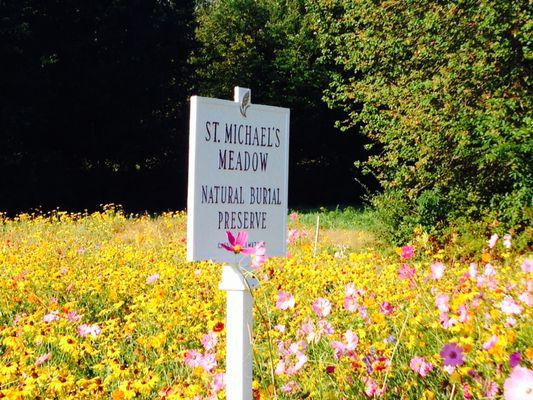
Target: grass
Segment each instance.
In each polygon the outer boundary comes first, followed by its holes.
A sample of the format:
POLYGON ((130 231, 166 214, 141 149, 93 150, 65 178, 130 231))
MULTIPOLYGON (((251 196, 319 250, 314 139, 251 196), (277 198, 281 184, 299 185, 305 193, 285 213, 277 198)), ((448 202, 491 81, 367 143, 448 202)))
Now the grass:
POLYGON ((351 251, 359 252, 371 249, 390 249, 390 245, 384 236, 380 234, 381 229, 379 220, 375 211, 369 208, 341 207, 338 206, 334 208, 328 208, 322 207, 315 209, 306 209, 294 211, 298 213, 297 227, 305 231, 314 238, 316 233, 317 219, 319 217, 319 223, 318 240, 321 246, 333 248, 342 252, 351 251))
POLYGON ((320 227, 324 229, 333 230, 333 229, 350 230, 358 231, 363 230, 374 230, 379 223, 375 212, 370 208, 340 207, 338 206, 334 208, 328 208, 322 207, 314 209, 305 209, 297 211, 299 215, 299 221, 303 224, 309 226, 315 226, 317 217, 320 216, 320 227))

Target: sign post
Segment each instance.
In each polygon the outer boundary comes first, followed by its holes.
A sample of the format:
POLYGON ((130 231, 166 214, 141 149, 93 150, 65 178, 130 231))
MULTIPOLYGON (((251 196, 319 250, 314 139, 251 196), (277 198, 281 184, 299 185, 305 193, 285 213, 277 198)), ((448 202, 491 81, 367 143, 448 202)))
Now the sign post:
POLYGON ((226 399, 231 400, 252 400, 252 358, 253 306, 253 299, 249 289, 249 285, 244 281, 242 273, 234 265, 223 265, 222 278, 218 288, 227 292, 226 315, 226 372, 225 376, 226 388, 226 399))
POLYGON ((286 251, 286 230, 288 183, 289 109, 251 104, 251 91, 245 88, 235 87, 234 101, 207 98, 195 96, 191 97, 187 235, 187 257, 189 261, 210 259, 224 264, 219 288, 227 292, 226 323, 226 399, 231 400, 252 400, 252 361, 253 299, 249 289, 258 286, 256 281, 244 276, 240 269, 248 265, 238 265, 237 255, 222 248, 226 241, 226 231, 246 231, 249 236, 248 248, 264 241, 269 256, 284 256, 286 251))

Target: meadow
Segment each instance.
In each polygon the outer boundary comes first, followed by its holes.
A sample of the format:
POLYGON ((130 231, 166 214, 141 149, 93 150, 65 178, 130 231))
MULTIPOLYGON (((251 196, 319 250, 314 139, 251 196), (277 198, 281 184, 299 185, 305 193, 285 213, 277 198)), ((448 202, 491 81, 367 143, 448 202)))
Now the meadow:
MULTIPOLYGON (((532 323, 533 255, 522 247, 517 251, 513 235, 503 232, 478 238, 483 244, 477 252, 464 253, 439 246, 430 236, 420 233, 410 242, 395 248, 365 229, 373 220, 367 212, 318 210, 290 216, 287 258, 270 258, 254 272, 262 284, 254 292, 254 399, 489 399, 524 400, 532 397, 533 328, 532 323), (322 214, 319 242, 314 244, 314 226, 317 214, 322 214)), ((57 212, 0 219, 0 398, 11 399, 223 399, 225 347, 224 292, 218 290, 221 266, 211 262, 186 263, 186 215, 182 213, 129 217, 113 207, 106 207, 102 212, 83 214, 57 212)))

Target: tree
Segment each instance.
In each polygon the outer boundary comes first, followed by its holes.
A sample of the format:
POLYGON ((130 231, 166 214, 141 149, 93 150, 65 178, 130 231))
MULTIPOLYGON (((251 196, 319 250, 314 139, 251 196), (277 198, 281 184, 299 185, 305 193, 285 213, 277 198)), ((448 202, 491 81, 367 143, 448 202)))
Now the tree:
POLYGON ((417 224, 435 232, 461 218, 499 220, 503 227, 526 227, 531 221, 532 182, 531 143, 532 120, 531 73, 531 16, 528 1, 489 0, 477 1, 421 1, 321 0, 309 1, 321 45, 323 59, 336 64, 326 96, 329 106, 342 109, 347 117, 340 123, 345 130, 359 126, 372 141, 372 152, 362 167, 377 177, 384 191, 373 199, 398 240, 406 238, 417 224))
POLYGON ((334 122, 340 115, 335 111, 329 110, 322 100, 323 91, 329 80, 328 65, 316 63, 321 53, 307 8, 304 0, 214 0, 199 7, 196 18, 197 24, 196 36, 199 46, 191 60, 196 69, 196 90, 200 95, 229 98, 235 85, 252 88, 252 102, 288 107, 291 108, 290 179, 290 201, 294 204, 324 204, 342 201, 351 202, 359 200, 361 189, 353 179, 354 147, 362 148, 359 138, 353 135, 341 135, 334 127, 334 122), (327 190, 316 190, 327 186, 327 190))
POLYGON ((18 210, 41 205, 47 207, 60 206, 72 208, 93 207, 101 202, 123 202, 132 208, 159 207, 177 207, 185 185, 189 73, 187 61, 194 42, 193 31, 193 0, 174 2, 136 0, 132 1, 48 1, 22 0, 2 2, 2 19, 0 23, 0 58, 2 65, 0 107, 1 135, 0 158, 0 209, 18 210))

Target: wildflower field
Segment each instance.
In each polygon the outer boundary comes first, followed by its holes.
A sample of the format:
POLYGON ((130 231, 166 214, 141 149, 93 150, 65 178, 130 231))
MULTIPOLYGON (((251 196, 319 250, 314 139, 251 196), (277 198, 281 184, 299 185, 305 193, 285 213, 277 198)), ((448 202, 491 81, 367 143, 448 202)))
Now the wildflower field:
MULTIPOLYGON (((357 249, 324 238, 315 250, 312 226, 302 224, 294 213, 290 222, 288 258, 270 258, 254 271, 262 284, 255 290, 254 363, 254 397, 258 399, 502 399, 525 400, 533 398, 533 332, 531 310, 533 303, 533 258, 531 253, 514 251, 512 235, 487 235, 484 249, 470 256, 441 250, 424 234, 402 247, 394 249, 373 248, 371 241, 357 249)), ((186 263, 186 215, 174 212, 154 218, 146 216, 128 217, 113 208, 91 214, 21 215, 12 219, 4 218, 0 227, 0 399, 70 399, 224 399, 225 322, 224 318, 225 296, 218 288, 221 266, 210 262, 186 263)))

